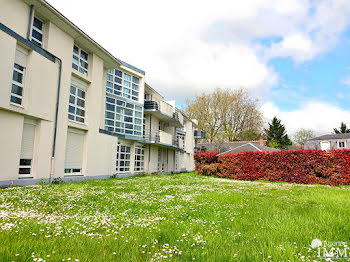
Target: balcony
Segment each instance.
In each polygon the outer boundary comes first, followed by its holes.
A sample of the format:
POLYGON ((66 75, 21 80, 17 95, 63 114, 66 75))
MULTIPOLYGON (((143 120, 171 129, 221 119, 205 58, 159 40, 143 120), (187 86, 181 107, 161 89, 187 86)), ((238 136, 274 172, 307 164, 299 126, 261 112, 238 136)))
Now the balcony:
POLYGON ((160 146, 173 148, 174 149, 179 149, 179 141, 173 137, 173 135, 161 130, 145 130, 145 135, 144 137, 145 143, 150 144, 156 144, 160 146))
POLYGON ((183 116, 177 112, 176 112, 174 107, 167 103, 163 101, 162 101, 145 100, 144 105, 144 109, 145 113, 148 113, 155 116, 156 117, 160 120, 164 122, 170 123, 172 125, 178 128, 183 127, 183 116))
POLYGON ((205 139, 206 137, 206 133, 204 131, 198 130, 194 130, 194 138, 197 139, 205 139))

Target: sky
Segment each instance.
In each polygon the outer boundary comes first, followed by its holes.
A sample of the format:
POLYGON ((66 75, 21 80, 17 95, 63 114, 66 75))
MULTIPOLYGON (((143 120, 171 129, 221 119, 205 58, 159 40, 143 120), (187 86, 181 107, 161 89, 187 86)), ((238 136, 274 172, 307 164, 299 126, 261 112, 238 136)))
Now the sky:
POLYGON ((227 88, 247 88, 253 97, 258 98, 266 123, 275 116, 281 119, 291 136, 300 128, 311 129, 318 135, 331 133, 342 121, 350 125, 350 44, 350 0, 246 0, 242 1, 222 0, 211 1, 201 0, 179 0, 175 1, 159 0, 99 0, 98 2, 89 0, 47 0, 51 4, 91 37, 115 56, 137 67, 146 71, 146 82, 170 100, 177 100, 177 106, 183 106, 187 99, 193 99, 196 94, 212 92, 216 87, 227 88))

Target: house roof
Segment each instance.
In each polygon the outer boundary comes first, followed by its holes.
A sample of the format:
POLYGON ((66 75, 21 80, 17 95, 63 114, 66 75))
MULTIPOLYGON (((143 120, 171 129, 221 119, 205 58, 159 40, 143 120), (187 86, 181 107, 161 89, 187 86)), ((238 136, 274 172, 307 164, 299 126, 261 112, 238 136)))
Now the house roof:
POLYGON ((221 156, 230 153, 237 153, 249 151, 258 152, 272 152, 279 151, 279 149, 273 148, 266 146, 257 145, 252 143, 245 143, 247 144, 243 144, 232 149, 222 153, 217 156, 221 156))
MULTIPOLYGON (((198 147, 205 147, 206 151, 209 152, 221 152, 219 153, 225 152, 237 147, 245 144, 250 143, 256 146, 260 145, 260 141, 236 141, 232 142, 216 143, 198 143, 198 147)), ((266 140, 264 140, 262 145, 266 145, 266 140)))
POLYGON ((343 133, 341 134, 330 134, 317 137, 310 139, 309 140, 309 141, 318 140, 323 140, 340 139, 350 139, 350 133, 343 133))

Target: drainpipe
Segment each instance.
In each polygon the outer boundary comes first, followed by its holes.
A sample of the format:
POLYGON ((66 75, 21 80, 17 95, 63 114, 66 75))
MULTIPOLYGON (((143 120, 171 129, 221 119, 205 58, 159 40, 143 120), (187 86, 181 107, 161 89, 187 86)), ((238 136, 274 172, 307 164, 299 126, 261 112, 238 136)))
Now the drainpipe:
POLYGON ((29 19, 28 26, 27 35, 27 39, 30 40, 31 27, 32 25, 34 10, 34 5, 31 5, 30 8, 29 19))
POLYGON ((62 61, 60 58, 56 57, 59 63, 59 75, 57 92, 56 105, 55 119, 54 126, 54 133, 52 149, 51 166, 49 181, 50 184, 54 171, 54 163, 55 157, 56 143, 57 131, 58 113, 59 106, 61 81, 62 65, 62 61))

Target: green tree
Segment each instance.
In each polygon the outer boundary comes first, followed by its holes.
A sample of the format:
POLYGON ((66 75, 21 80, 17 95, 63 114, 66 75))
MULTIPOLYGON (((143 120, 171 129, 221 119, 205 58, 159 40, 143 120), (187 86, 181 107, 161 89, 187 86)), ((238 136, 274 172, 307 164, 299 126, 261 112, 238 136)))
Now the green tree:
POLYGON ((292 144, 292 143, 287 134, 285 127, 277 117, 274 117, 271 122, 272 123, 268 123, 269 127, 265 130, 265 134, 267 139, 267 143, 274 146, 274 147, 282 149, 286 149, 288 146, 292 144))
POLYGON ((333 129, 336 135, 337 134, 346 133, 350 133, 350 128, 349 130, 344 122, 341 122, 340 128, 339 129, 335 128, 333 129))
POLYGON ((298 145, 305 145, 306 141, 310 139, 315 137, 314 134, 313 130, 309 129, 305 129, 301 128, 302 129, 297 130, 293 138, 293 142, 298 145))
POLYGON ((218 141, 224 142, 229 141, 257 139, 261 137, 260 133, 262 132, 263 126, 263 116, 257 99, 254 98, 247 90, 242 88, 238 89, 223 89, 217 88, 211 93, 203 93, 197 96, 192 100, 186 100, 187 105, 185 111, 190 118, 198 120, 198 128, 206 132, 207 136, 207 140, 211 142, 218 141))

